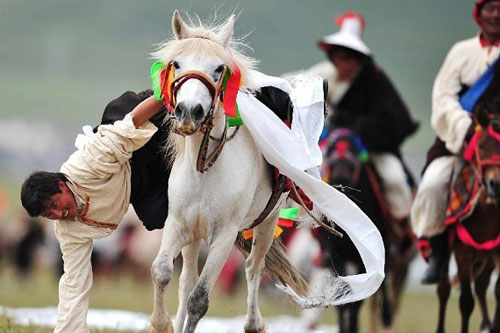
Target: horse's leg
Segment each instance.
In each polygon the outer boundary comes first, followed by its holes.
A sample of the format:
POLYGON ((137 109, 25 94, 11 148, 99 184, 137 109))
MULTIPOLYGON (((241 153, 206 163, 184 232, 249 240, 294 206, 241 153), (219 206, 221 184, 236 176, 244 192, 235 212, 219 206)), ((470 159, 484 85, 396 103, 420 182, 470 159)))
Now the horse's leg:
POLYGON ((228 257, 236 239, 238 230, 233 228, 232 229, 221 225, 218 234, 214 235, 213 239, 209 247, 209 252, 202 272, 195 286, 188 297, 187 306, 187 312, 188 312, 186 324, 183 333, 193 333, 198 323, 208 310, 209 302, 209 296, 218 277, 228 257))
POLYGON ((460 311, 462 316, 462 322, 461 333, 467 333, 469 324, 470 317, 474 307, 474 298, 472 293, 471 284, 471 272, 472 258, 471 256, 461 252, 467 251, 463 249, 459 250, 457 248, 455 252, 458 270, 458 274, 460 281, 460 285, 461 289, 460 293, 459 302, 460 311))
POLYGON ((487 305, 486 300, 486 294, 490 281, 491 274, 494 268, 494 266, 491 260, 486 260, 488 261, 484 263, 485 265, 479 273, 474 282, 474 288, 476 296, 478 300, 482 317, 481 325, 480 327, 481 331, 490 330, 491 322, 489 317, 487 305))
POLYGON ((166 309, 165 298, 165 291, 167 286, 170 281, 172 275, 174 258, 177 256, 181 248, 190 241, 175 228, 176 223, 168 217, 162 235, 162 240, 158 254, 153 263, 151 269, 154 291, 154 306, 151 318, 151 331, 154 333, 169 333, 173 331, 171 321, 166 309))
POLYGON ((437 290, 439 301, 439 307, 438 324, 437 333, 445 333, 445 316, 447 303, 450 293, 451 287, 448 275, 444 275, 439 281, 437 286, 437 290))
MULTIPOLYGON (((496 300, 496 304, 495 313, 492 325, 491 326, 491 332, 494 333, 499 333, 500 331, 500 277, 498 277, 496 282, 495 285, 495 289, 494 291, 496 300)), ((495 258, 495 262, 497 270, 497 272, 500 266, 499 258, 495 258)))
POLYGON ((261 273, 265 265, 265 257, 271 247, 274 237, 274 229, 277 222, 277 217, 275 213, 254 229, 254 233, 251 251, 245 262, 245 267, 247 283, 247 313, 244 328, 244 332, 249 333, 265 332, 265 328, 259 308, 258 297, 258 293, 261 277, 261 273))
POLYGON ((350 326, 349 332, 353 333, 357 333, 359 329, 358 327, 359 311, 362 304, 362 301, 359 301, 348 304, 350 314, 349 315, 349 328, 350 326))
POLYGON ((388 279, 386 278, 382 283, 380 290, 381 291, 382 301, 382 308, 381 315, 382 323, 385 328, 387 328, 391 326, 393 321, 393 309, 389 292, 387 284, 388 279))
POLYGON ((339 333, 347 333, 349 328, 348 326, 349 318, 349 311, 346 304, 343 305, 340 305, 336 307, 338 312, 338 317, 339 333))
POLYGON ((198 279, 198 258, 200 245, 200 241, 196 241, 183 248, 182 251, 183 264, 181 274, 179 280, 179 288, 178 290, 179 304, 175 319, 175 332, 182 332, 187 314, 187 302, 189 294, 193 289, 198 279))

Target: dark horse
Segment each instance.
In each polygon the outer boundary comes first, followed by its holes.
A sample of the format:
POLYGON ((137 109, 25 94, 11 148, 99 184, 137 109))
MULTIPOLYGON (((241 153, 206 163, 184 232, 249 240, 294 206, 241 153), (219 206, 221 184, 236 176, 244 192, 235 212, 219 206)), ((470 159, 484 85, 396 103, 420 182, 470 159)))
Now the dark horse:
MULTIPOLYGON (((460 295, 459 304, 462 317, 461 326, 461 333, 468 332, 469 320, 474 307, 474 299, 470 283, 474 281, 474 291, 479 302, 482 317, 481 330, 488 330, 492 332, 500 332, 500 279, 496 280, 495 291, 497 302, 493 323, 490 321, 486 301, 486 293, 492 271, 500 264, 500 213, 499 205, 500 201, 500 119, 497 114, 495 118, 487 113, 493 110, 500 113, 500 101, 498 97, 496 104, 489 104, 488 108, 494 105, 494 109, 487 110, 487 105, 480 106, 480 110, 475 112, 477 121, 482 126, 477 131, 466 150, 471 158, 471 162, 465 162, 466 167, 472 168, 475 183, 476 205, 471 214, 467 217, 449 227, 449 231, 454 237, 451 247, 456 259, 460 284, 460 295)), ((444 332, 444 320, 447 300, 450 293, 450 282, 446 275, 439 281, 437 289, 440 303, 439 320, 437 332, 440 333, 444 332)))
MULTIPOLYGON (((450 224, 448 228, 451 242, 450 246, 457 263, 460 286, 460 294, 459 305, 462 317, 461 326, 461 332, 468 332, 469 320, 474 307, 474 299, 470 283, 474 281, 474 291, 478 300, 482 317, 481 331, 500 332, 500 278, 496 281, 494 293, 497 301, 493 322, 491 322, 488 312, 486 301, 486 293, 492 272, 500 266, 500 205, 500 90, 500 66, 497 65, 491 83, 478 100, 472 112, 474 118, 480 127, 476 126, 476 132, 465 149, 461 165, 463 170, 472 170, 473 184, 471 194, 477 193, 472 200, 467 200, 473 205, 468 205, 469 211, 456 223, 450 224)), ((439 282, 437 288, 439 299, 439 318, 437 333, 443 333, 446 305, 450 292, 450 282, 448 276, 444 276, 439 282)), ((464 173, 455 172, 460 175, 464 173)))
MULTIPOLYGON (((373 308, 381 308, 381 321, 384 327, 391 327, 406 279, 409 264, 415 253, 415 240, 413 236, 407 233, 409 229, 393 220, 390 215, 387 204, 384 199, 380 180, 360 138, 350 130, 345 128, 337 128, 332 131, 324 142, 324 160, 322 168, 323 180, 344 190, 372 220, 379 230, 382 236, 386 250, 386 278, 379 290, 377 304, 381 305, 373 308)), ((316 228, 316 234, 324 254, 321 265, 328 268, 334 268, 335 273, 342 275, 363 272, 365 268, 354 245, 348 237, 332 239, 330 235, 316 228), (348 271, 351 267, 359 272, 348 271)), ((338 307, 340 332, 358 332, 358 316, 361 302, 355 302, 338 307)))

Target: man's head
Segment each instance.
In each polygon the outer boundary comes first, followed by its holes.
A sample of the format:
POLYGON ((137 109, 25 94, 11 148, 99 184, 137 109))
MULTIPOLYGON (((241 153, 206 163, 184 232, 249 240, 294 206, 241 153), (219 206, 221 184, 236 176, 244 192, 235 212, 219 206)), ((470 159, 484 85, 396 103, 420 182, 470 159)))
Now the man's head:
POLYGON ((349 48, 340 46, 332 46, 327 53, 330 60, 336 68, 338 74, 338 79, 342 81, 350 81, 354 79, 363 65, 370 60, 370 57, 349 48))
POLYGON ((500 0, 477 0, 474 9, 474 17, 477 24, 481 27, 484 38, 490 43, 494 43, 500 39, 500 0))
POLYGON ((27 210, 28 214, 33 217, 40 216, 54 220, 58 219, 73 220, 77 217, 77 206, 76 201, 72 192, 66 184, 67 179, 63 173, 38 171, 31 174, 23 183, 21 191, 21 199, 23 207, 27 210))
POLYGON ((353 79, 364 62, 371 57, 371 52, 364 42, 361 37, 365 27, 365 21, 362 15, 353 11, 349 11, 341 15, 336 16, 334 21, 336 25, 341 28, 338 32, 325 36, 318 42, 318 46, 327 53, 328 58, 335 66, 338 72, 338 78, 343 81, 349 80, 353 79))

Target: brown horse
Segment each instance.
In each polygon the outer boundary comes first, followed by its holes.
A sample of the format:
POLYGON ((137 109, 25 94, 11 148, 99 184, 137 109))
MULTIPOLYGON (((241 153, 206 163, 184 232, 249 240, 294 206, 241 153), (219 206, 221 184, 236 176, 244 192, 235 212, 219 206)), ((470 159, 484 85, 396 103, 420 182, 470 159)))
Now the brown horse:
MULTIPOLYGON (((499 205, 500 201, 500 129, 498 117, 492 118, 488 116, 483 111, 475 114, 482 129, 477 128, 477 131, 466 150, 471 158, 468 167, 472 168, 474 176, 477 182, 477 203, 472 213, 462 221, 450 226, 449 232, 454 240, 451 245, 451 249, 455 256, 458 269, 458 276, 460 283, 460 295, 459 304, 462 317, 461 326, 461 333, 468 332, 469 320, 475 304, 470 283, 474 282, 474 291, 479 302, 482 316, 481 330, 488 330, 492 332, 500 332, 500 279, 496 279, 495 292, 497 304, 493 321, 491 323, 486 303, 486 291, 490 281, 491 274, 495 268, 500 266, 500 213, 499 205)), ((440 280, 437 289, 439 300, 439 319, 437 333, 444 333, 444 321, 447 301, 450 293, 450 283, 447 275, 440 280)))

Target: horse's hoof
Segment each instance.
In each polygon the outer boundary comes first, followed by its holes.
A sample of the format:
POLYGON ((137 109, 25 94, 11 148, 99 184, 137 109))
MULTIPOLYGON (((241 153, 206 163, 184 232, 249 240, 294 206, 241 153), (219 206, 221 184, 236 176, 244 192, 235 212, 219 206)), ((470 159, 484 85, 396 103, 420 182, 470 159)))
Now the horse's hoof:
POLYGON ((173 326, 172 328, 171 322, 167 322, 169 323, 164 327, 156 327, 150 326, 149 332, 152 333, 174 333, 173 326))
POLYGON ((266 333, 266 331, 265 326, 264 326, 259 329, 246 329, 245 328, 244 333, 266 333))

